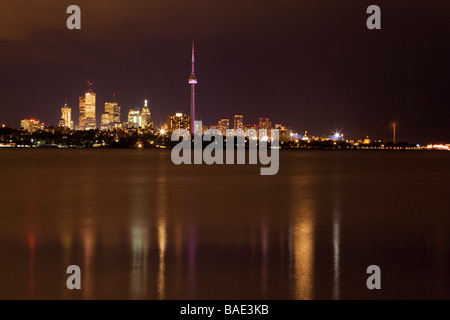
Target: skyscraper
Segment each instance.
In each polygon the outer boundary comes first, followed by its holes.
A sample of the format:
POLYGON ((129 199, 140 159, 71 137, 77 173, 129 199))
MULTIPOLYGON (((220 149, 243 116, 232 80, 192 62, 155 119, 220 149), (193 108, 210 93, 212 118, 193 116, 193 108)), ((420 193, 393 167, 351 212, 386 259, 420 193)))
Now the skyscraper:
POLYGON ((151 120, 151 114, 148 105, 148 100, 145 100, 143 108, 138 108, 130 109, 128 115, 128 128, 141 128, 146 129, 153 130, 153 124, 151 120))
POLYGON ((244 130, 244 128, 243 115, 235 115, 234 118, 234 130, 240 129, 244 130))
POLYGON ((31 133, 38 130, 44 130, 44 123, 41 123, 40 120, 36 119, 25 119, 21 120, 21 128, 31 133))
POLYGON ((116 102, 106 102, 105 105, 105 111, 102 115, 101 122, 101 129, 104 130, 110 130, 115 129, 123 127, 122 126, 120 119, 120 105, 116 102))
POLYGON ((259 118, 259 129, 263 129, 270 130, 271 128, 271 123, 269 119, 270 118, 259 118))
POLYGON ((151 120, 151 114, 150 110, 148 106, 148 100, 145 100, 144 102, 144 106, 141 111, 142 123, 142 127, 146 128, 144 129, 148 129, 152 130, 153 128, 153 124, 151 120))
POLYGON ((169 131, 173 131, 179 129, 184 129, 189 130, 191 121, 190 122, 190 118, 188 115, 184 115, 181 113, 177 113, 173 116, 168 116, 167 125, 168 132, 169 131))
POLYGON ((95 129, 97 128, 96 121, 96 94, 90 90, 85 94, 85 130, 95 129))
POLYGON ((79 130, 84 130, 85 124, 85 98, 83 97, 79 97, 79 124, 77 128, 79 130))
POLYGON ((79 97, 79 123, 78 130, 88 130, 97 128, 96 121, 96 94, 91 90, 92 83, 88 81, 90 87, 87 93, 86 92, 84 97, 79 97))
POLYGON ((103 113, 102 112, 101 119, 101 130, 107 130, 111 129, 110 124, 110 117, 109 113, 105 113, 107 112, 103 113))
POLYGON ((63 127, 73 130, 73 121, 71 120, 72 114, 72 112, 71 107, 67 106, 67 101, 64 106, 61 109, 61 123, 63 126, 63 127))
POLYGON ((136 109, 130 109, 128 115, 128 128, 140 128, 142 125, 142 119, 141 117, 139 108, 134 108, 136 109))
POLYGON ((114 128, 120 128, 122 127, 121 118, 121 106, 118 104, 117 104, 113 106, 113 118, 114 128))
POLYGON ((226 134, 226 130, 229 129, 229 119, 222 119, 218 121, 218 129, 223 133, 221 134, 226 134))
POLYGON ((191 118, 191 123, 190 128, 191 126, 191 133, 194 134, 195 128, 194 123, 196 119, 195 106, 195 86, 197 83, 197 79, 195 75, 194 68, 195 59, 194 56, 194 40, 192 40, 192 53, 191 64, 192 62, 191 69, 191 74, 188 79, 188 82, 191 86, 191 115, 190 120, 191 118))

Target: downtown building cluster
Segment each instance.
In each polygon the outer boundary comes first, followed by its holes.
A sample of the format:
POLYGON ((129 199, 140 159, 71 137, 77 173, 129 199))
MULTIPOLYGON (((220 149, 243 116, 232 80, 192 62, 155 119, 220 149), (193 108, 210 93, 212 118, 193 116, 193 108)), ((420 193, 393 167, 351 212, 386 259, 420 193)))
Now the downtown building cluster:
MULTIPOLYGON (((195 71, 195 62, 194 41, 192 41, 191 72, 188 78, 188 83, 190 87, 190 114, 178 113, 167 116, 167 122, 160 127, 154 128, 148 100, 144 100, 143 106, 129 109, 126 121, 121 121, 122 107, 116 100, 114 96, 113 102, 105 102, 103 111, 98 122, 97 115, 97 107, 96 94, 92 89, 92 83, 88 81, 89 88, 85 94, 78 99, 78 125, 74 125, 72 114, 72 108, 65 103, 60 110, 61 116, 57 127, 46 127, 39 119, 25 119, 20 122, 21 132, 31 134, 35 132, 50 131, 54 134, 56 130, 67 135, 73 135, 84 138, 76 139, 76 146, 91 145, 107 146, 116 143, 122 146, 139 145, 146 145, 142 142, 146 140, 148 146, 158 146, 176 130, 183 129, 194 134, 196 121, 202 121, 196 110, 195 90, 198 80, 195 71), (88 138, 89 143, 82 140, 88 138)), ((244 115, 237 114, 232 118, 222 118, 216 124, 208 126, 202 124, 201 129, 203 135, 208 129, 217 129, 225 136, 231 131, 241 130, 245 133, 254 130, 258 135, 257 139, 270 139, 273 129, 278 130, 278 136, 282 146, 289 148, 308 148, 312 147, 323 148, 384 148, 388 145, 379 140, 373 140, 368 137, 358 140, 345 140, 342 132, 334 132, 330 135, 320 137, 310 136, 306 130, 302 135, 281 124, 273 124, 268 117, 261 117, 257 124, 249 124, 244 122, 244 115), (261 137, 259 133, 262 128, 267 136, 261 137)), ((388 148, 399 146, 395 138, 395 125, 394 123, 393 143, 388 148)), ((16 145, 11 136, 7 144, 16 145)), ((17 142, 23 145, 24 139, 20 138, 17 142)), ((403 143, 404 148, 409 145, 407 143, 403 143)), ((35 139, 30 139, 32 144, 35 139)))
MULTIPOLYGON (((126 122, 121 122, 121 106, 116 100, 114 95, 114 102, 105 102, 104 111, 101 115, 100 124, 100 130, 104 131, 136 129, 140 132, 154 134, 154 129, 151 114, 148 104, 148 100, 144 100, 144 106, 140 108, 133 108, 128 110, 128 117, 126 122)), ((61 109, 61 116, 58 127, 64 129, 82 131, 97 130, 96 103, 96 93, 92 91, 92 83, 88 80, 89 89, 83 96, 79 97, 79 114, 78 125, 75 127, 72 118, 72 108, 67 105, 67 101, 61 109)), ((196 112, 195 101, 195 87, 198 82, 195 72, 195 59, 194 40, 192 40, 191 63, 191 72, 188 78, 188 83, 191 89, 190 106, 190 115, 179 113, 167 116, 167 122, 157 132, 163 134, 168 134, 178 129, 184 129, 194 133, 195 129, 195 122, 201 120, 196 112)), ((202 126, 202 133, 209 129, 217 129, 225 136, 229 129, 246 131, 254 130, 258 133, 260 128, 265 130, 270 138, 272 127, 269 118, 259 118, 259 124, 244 124, 244 115, 234 115, 233 123, 231 124, 229 119, 223 119, 219 120, 217 125, 208 126, 202 126)), ((31 133, 44 127, 38 120, 32 119, 25 119, 21 121, 21 128, 31 133)), ((280 124, 276 124, 274 128, 279 131, 279 138, 281 142, 290 140, 294 135, 290 130, 280 124)))

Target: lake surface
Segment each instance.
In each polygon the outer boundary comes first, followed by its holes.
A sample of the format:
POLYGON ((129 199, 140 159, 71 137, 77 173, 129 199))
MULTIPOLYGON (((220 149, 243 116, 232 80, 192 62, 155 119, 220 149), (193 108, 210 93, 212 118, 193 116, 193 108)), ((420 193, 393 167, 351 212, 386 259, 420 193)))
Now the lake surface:
POLYGON ((260 165, 173 165, 170 158, 170 150, 92 150, 14 149, 0 151, 0 299, 450 299, 450 152, 382 151, 280 151, 280 171, 274 176, 259 175, 260 165), (81 269, 82 290, 68 290, 66 267, 77 264, 81 269), (367 290, 368 265, 378 265, 381 269, 381 290, 367 290))

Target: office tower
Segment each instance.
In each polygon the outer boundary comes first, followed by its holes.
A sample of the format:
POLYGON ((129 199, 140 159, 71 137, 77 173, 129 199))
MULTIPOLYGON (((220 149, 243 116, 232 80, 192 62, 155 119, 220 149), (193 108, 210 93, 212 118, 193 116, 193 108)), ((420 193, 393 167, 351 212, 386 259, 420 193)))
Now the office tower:
POLYGON ((142 125, 142 119, 140 114, 140 110, 137 108, 133 109, 130 109, 128 115, 128 128, 140 128, 142 125))
POLYGON ((153 130, 153 124, 151 120, 151 114, 148 105, 148 100, 145 100, 143 109, 138 108, 130 109, 128 115, 128 128, 141 128, 146 129, 153 130))
POLYGON ((44 123, 41 123, 40 120, 36 119, 22 119, 20 125, 21 123, 21 128, 31 133, 38 130, 44 130, 44 123))
POLYGON ((269 120, 269 118, 259 118, 259 129, 265 129, 269 131, 271 128, 271 124, 269 120))
POLYGON ((235 115, 234 118, 234 130, 240 129, 244 130, 244 128, 243 115, 235 115))
POLYGON ((120 128, 122 127, 122 124, 120 120, 120 105, 116 102, 106 102, 105 105, 105 111, 102 115, 101 124, 101 129, 104 130, 110 130, 120 128))
POLYGON ((259 123, 258 125, 259 129, 263 129, 270 130, 271 128, 271 123, 269 119, 270 118, 259 118, 259 123))
POLYGON ((142 125, 143 128, 153 130, 153 124, 151 120, 151 114, 148 105, 148 100, 145 100, 144 102, 144 106, 141 111, 142 125))
POLYGON ((91 90, 92 82, 88 81, 89 88, 84 97, 79 97, 79 123, 78 130, 88 130, 97 128, 96 121, 96 94, 91 90))
POLYGON ((196 119, 195 108, 195 86, 197 83, 197 79, 195 75, 194 68, 195 59, 194 56, 194 40, 192 40, 192 48, 191 69, 191 74, 188 79, 188 82, 191 86, 191 114, 190 119, 192 119, 192 122, 190 126, 191 128, 191 133, 194 134, 195 126, 194 128, 194 123, 197 118, 196 119))
POLYGON ((226 134, 226 130, 229 129, 229 119, 222 119, 218 121, 218 124, 217 128, 223 133, 221 134, 226 134))
POLYGON ((110 114, 105 112, 106 113, 102 113, 101 118, 101 130, 110 130, 111 128, 110 114))
POLYGON ((121 116, 121 106, 118 104, 117 104, 113 106, 113 118, 114 128, 117 129, 122 127, 121 116))
POLYGON ((71 130, 73 130, 73 121, 71 120, 72 116, 72 112, 71 107, 67 106, 67 101, 64 106, 61 109, 61 118, 60 125, 71 130))
POLYGON ((96 94, 90 90, 85 94, 84 104, 85 108, 85 130, 95 129, 97 128, 96 119, 96 94))
POLYGON ((169 116, 168 115, 167 126, 168 131, 173 131, 179 129, 184 129, 189 130, 191 122, 190 121, 190 116, 186 115, 184 115, 181 113, 177 113, 173 116, 169 116))
POLYGON ((83 97, 79 97, 79 122, 78 129, 80 130, 84 130, 85 124, 85 98, 83 97))
POLYGON ((118 104, 115 102, 106 102, 105 105, 105 110, 104 112, 110 116, 109 122, 113 122, 113 120, 114 106, 118 104))
POLYGON ((274 129, 280 130, 279 131, 279 141, 282 142, 292 140, 292 130, 280 124, 275 124, 274 129))

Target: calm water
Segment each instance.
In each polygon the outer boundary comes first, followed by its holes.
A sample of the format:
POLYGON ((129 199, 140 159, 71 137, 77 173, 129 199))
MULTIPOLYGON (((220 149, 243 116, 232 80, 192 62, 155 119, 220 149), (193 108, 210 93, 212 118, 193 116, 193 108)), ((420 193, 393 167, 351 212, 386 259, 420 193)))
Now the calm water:
POLYGON ((291 151, 281 152, 279 173, 274 176, 259 176, 259 165, 174 166, 168 150, 0 150, 1 185, 0 190, 0 299, 361 299, 450 298, 450 186, 450 152, 377 152, 291 151), (66 267, 73 264, 80 266, 82 273, 82 290, 69 291, 66 287, 66 267), (366 288, 366 268, 373 263, 381 268, 381 290, 371 291, 366 288))

